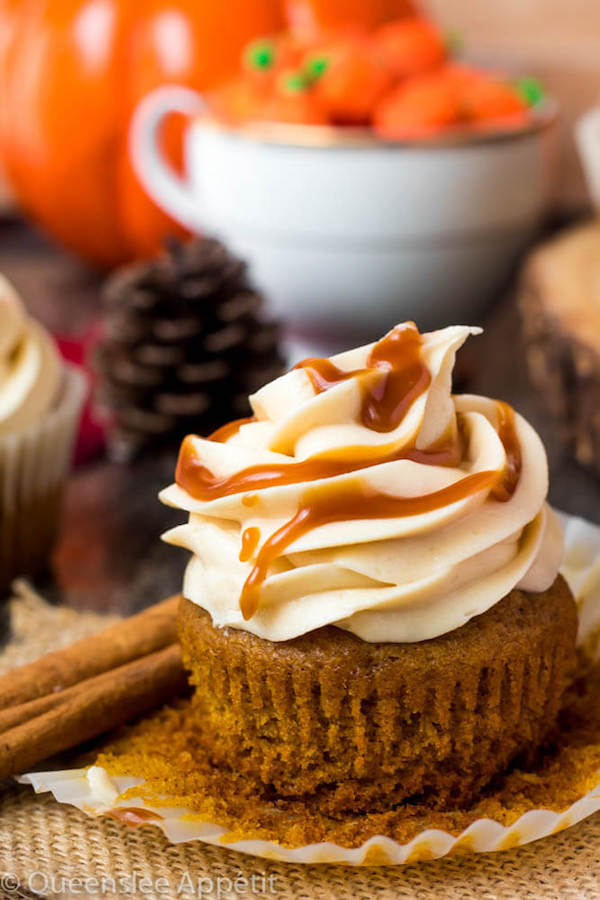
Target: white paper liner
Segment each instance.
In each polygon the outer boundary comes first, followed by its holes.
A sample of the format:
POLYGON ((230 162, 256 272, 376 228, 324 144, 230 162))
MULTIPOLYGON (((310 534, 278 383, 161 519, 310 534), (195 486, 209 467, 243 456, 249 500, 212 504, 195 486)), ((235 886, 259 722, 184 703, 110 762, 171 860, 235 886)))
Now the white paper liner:
POLYGON ((73 445, 85 394, 85 378, 76 367, 65 364, 60 396, 54 408, 23 432, 0 437, 0 585, 5 587, 16 575, 31 574, 31 568, 39 568, 51 550, 58 527, 61 496, 71 462, 73 445))
MULTIPOLYGON (((24 774, 17 781, 32 786, 36 792, 51 791, 58 802, 71 804, 93 816, 114 813, 118 810, 140 808, 155 816, 146 822, 159 827, 170 842, 176 843, 196 840, 267 859, 297 863, 333 863, 349 865, 397 865, 438 858, 456 852, 493 852, 526 844, 565 829, 600 810, 600 771, 597 785, 563 812, 537 808, 529 810, 511 825, 505 826, 489 818, 477 819, 456 838, 442 830, 426 829, 404 845, 382 835, 374 836, 358 848, 350 849, 326 842, 287 849, 273 841, 259 840, 228 841, 223 838, 227 831, 216 824, 198 822, 191 811, 179 808, 155 807, 140 798, 119 799, 123 792, 142 783, 143 779, 128 777, 110 777, 101 767, 95 767, 84 769, 24 774)), ((600 527, 578 518, 564 515, 566 552, 562 572, 576 596, 580 617, 578 643, 590 642, 600 630, 600 527)))

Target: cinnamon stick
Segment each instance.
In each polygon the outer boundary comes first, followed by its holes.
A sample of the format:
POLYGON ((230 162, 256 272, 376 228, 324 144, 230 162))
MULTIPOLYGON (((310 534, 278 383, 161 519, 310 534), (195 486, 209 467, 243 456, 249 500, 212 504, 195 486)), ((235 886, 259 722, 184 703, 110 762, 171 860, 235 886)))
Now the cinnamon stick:
POLYGON ((61 692, 55 692, 44 697, 40 697, 35 699, 13 707, 8 707, 0 711, 0 734, 50 710, 60 705, 63 701, 64 694, 75 689, 78 686, 72 686, 61 692))
MULTIPOLYGON (((51 697, 26 703, 29 708, 24 714, 22 706, 9 711, 16 723, 0 735, 0 779, 27 770, 49 756, 72 748, 85 741, 109 731, 171 698, 185 688, 187 682, 181 659, 180 646, 176 643, 80 682, 51 697), (27 716, 37 703, 33 716, 27 716)), ((108 628, 104 635, 113 630, 108 628)))
POLYGON ((129 662, 152 653, 177 641, 176 628, 176 614, 179 597, 174 596, 140 613, 115 624, 95 635, 85 638, 66 648, 46 654, 36 661, 0 677, 0 710, 21 705, 41 697, 46 697, 101 673, 112 670, 129 662))

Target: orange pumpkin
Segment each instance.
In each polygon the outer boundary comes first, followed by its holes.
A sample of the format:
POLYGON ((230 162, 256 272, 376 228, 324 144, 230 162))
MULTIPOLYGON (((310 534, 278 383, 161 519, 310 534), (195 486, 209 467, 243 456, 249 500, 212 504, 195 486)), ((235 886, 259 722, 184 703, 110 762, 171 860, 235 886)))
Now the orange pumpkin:
MULTIPOLYGON (((64 245, 95 264, 109 266, 156 251, 165 235, 177 227, 151 203, 132 173, 126 150, 128 121, 140 98, 154 87, 171 82, 209 90, 236 71, 242 46, 253 36, 277 32, 283 25, 280 0, 118 0, 0 0, 0 162, 24 211, 64 245)), ((176 121, 165 136, 171 152, 178 142, 176 121)))

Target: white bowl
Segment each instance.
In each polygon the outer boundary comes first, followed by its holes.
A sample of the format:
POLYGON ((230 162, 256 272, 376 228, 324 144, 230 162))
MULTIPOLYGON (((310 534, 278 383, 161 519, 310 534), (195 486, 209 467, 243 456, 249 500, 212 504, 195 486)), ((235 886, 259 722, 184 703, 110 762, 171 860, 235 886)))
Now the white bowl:
POLYGON ((456 134, 432 143, 392 144, 375 139, 369 132, 320 127, 278 125, 228 130, 197 114, 205 108, 199 95, 185 88, 163 87, 142 100, 132 123, 130 148, 134 167, 148 192, 163 209, 193 231, 214 233, 249 261, 254 282, 266 293, 275 312, 299 333, 317 333, 334 344, 376 336, 401 319, 412 318, 425 328, 474 319, 510 272, 520 251, 531 237, 545 208, 549 171, 548 132, 556 113, 551 103, 537 113, 531 125, 518 131, 475 135, 456 134), (157 136, 164 117, 175 111, 193 115, 185 134, 186 181, 179 178, 162 159, 157 136))

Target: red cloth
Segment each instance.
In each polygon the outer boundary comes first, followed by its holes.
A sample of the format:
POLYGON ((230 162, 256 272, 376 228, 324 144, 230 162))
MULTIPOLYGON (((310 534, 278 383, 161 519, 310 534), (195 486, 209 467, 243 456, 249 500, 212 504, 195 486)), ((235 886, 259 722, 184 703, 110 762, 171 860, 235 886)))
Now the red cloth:
POLYGON ((88 389, 74 452, 74 463, 78 465, 100 456, 104 451, 105 441, 103 428, 93 413, 92 397, 94 378, 93 372, 89 363, 90 355, 90 350, 97 336, 97 327, 92 327, 85 334, 78 338, 68 335, 54 335, 61 354, 66 361, 80 368, 86 379, 88 389))

